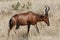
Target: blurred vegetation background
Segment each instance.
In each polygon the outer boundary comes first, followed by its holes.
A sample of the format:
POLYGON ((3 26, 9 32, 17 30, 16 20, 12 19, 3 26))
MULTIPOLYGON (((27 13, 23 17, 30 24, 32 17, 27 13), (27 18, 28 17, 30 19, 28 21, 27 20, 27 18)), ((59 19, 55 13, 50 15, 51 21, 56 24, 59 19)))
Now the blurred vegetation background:
POLYGON ((26 37, 27 27, 28 26, 22 26, 24 27, 21 26, 17 31, 17 34, 15 34, 15 32, 16 30, 13 29, 10 34, 9 39, 10 40, 60 40, 60 0, 0 0, 0 40, 7 40, 8 36, 7 37, 7 33, 9 26, 8 22, 9 24, 9 20, 13 15, 26 12, 29 11, 31 11, 37 14, 41 14, 44 15, 45 11, 45 6, 47 6, 47 4, 50 8, 50 10, 48 14, 49 14, 49 16, 50 26, 47 26, 44 22, 40 22, 39 21, 38 26, 40 33, 37 33, 37 32, 34 26, 32 25, 31 24, 30 34, 29 32, 29 37, 26 37))

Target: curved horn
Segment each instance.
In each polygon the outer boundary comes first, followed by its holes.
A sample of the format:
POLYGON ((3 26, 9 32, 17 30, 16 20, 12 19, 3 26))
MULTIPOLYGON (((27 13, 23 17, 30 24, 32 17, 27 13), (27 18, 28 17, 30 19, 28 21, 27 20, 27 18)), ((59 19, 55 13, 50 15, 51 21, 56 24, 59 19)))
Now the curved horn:
POLYGON ((49 12, 50 8, 49 6, 45 6, 45 14, 48 15, 48 10, 49 12))
POLYGON ((50 9, 50 7, 48 5, 47 8, 48 6, 47 11, 51 10, 50 9))

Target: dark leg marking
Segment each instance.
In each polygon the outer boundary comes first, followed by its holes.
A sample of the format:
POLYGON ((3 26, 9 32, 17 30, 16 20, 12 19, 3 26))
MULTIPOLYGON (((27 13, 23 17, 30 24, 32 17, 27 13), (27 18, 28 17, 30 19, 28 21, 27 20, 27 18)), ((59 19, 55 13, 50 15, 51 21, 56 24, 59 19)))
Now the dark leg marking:
POLYGON ((16 27, 16 29, 19 29, 19 25, 20 26, 17 22, 16 27))
POLYGON ((30 28, 30 24, 28 24, 28 28, 27 35, 28 36, 30 28))

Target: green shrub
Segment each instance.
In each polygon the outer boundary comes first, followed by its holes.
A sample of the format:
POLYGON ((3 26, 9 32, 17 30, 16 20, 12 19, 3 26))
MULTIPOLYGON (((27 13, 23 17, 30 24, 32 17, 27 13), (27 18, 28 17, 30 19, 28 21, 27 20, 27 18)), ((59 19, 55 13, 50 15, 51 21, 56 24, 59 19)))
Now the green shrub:
POLYGON ((13 5, 12 4, 12 8, 15 10, 19 10, 18 9, 20 5, 20 3, 18 1, 17 4, 13 5))

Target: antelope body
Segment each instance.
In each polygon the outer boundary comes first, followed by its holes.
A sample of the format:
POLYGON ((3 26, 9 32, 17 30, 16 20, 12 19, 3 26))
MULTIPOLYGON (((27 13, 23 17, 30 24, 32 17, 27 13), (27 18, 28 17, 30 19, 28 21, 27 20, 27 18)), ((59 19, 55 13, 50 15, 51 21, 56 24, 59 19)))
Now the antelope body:
MULTIPOLYGON (((49 26, 50 25, 48 15, 48 11, 51 9, 48 7, 46 7, 45 11, 45 15, 35 14, 35 13, 31 11, 24 13, 17 14, 12 17, 11 18, 9 21, 9 25, 8 36, 10 32, 15 25, 17 27, 14 29, 18 29, 20 26, 20 25, 24 26, 22 25, 28 25, 28 29, 27 34, 28 32, 27 36, 29 34, 30 26, 30 25, 34 25, 38 23, 36 22, 42 22, 43 21, 49 26)), ((39 32, 37 25, 36 27, 39 32)))

